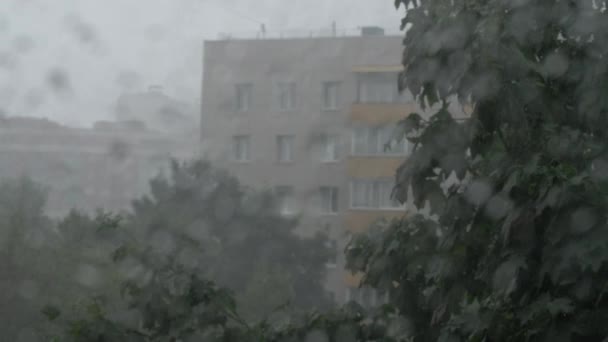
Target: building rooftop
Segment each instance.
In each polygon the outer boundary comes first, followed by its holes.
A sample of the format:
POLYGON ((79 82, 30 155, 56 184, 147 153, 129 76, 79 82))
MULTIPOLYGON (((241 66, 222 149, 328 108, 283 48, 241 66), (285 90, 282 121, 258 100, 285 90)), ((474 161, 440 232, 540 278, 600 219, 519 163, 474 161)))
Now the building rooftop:
POLYGON ((242 40, 272 40, 295 39, 328 38, 349 38, 365 36, 401 36, 405 33, 397 29, 389 30, 376 26, 366 26, 355 28, 334 28, 312 29, 292 30, 266 31, 263 25, 258 31, 219 33, 216 39, 209 39, 213 41, 242 40))

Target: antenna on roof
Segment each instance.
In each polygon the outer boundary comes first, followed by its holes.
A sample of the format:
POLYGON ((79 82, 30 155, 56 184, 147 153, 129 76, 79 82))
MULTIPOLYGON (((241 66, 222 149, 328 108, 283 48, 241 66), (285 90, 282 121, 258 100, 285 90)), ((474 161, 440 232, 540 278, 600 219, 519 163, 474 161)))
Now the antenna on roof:
POLYGON ((266 29, 265 24, 262 23, 260 26, 261 34, 262 38, 265 38, 266 34, 266 29))
POLYGON ((260 25, 260 33, 258 34, 258 38, 260 35, 263 39, 266 35, 266 27, 264 23, 249 15, 225 6, 217 4, 217 6, 241 18, 246 20, 260 25))

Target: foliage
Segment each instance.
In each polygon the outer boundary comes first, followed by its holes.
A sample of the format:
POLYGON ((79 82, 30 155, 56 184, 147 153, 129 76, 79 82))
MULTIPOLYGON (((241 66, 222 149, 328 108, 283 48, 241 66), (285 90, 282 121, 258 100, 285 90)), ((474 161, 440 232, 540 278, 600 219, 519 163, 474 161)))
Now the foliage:
MULTIPOLYGON (((4 336, 15 337, 19 332, 18 327, 23 326, 23 322, 40 322, 34 300, 42 294, 40 284, 53 278, 52 265, 36 257, 40 255, 49 255, 47 244, 53 240, 53 235, 50 229, 51 223, 43 212, 46 199, 46 189, 25 176, 15 179, 5 179, 0 182, 0 314, 3 318, 2 328, 4 336)), ((55 286, 48 286, 48 293, 52 293, 58 290, 55 286)))
MULTIPOLYGON (((150 182, 151 194, 133 202, 133 215, 125 222, 127 229, 137 232, 130 243, 125 244, 123 249, 139 249, 139 256, 145 255, 145 265, 162 264, 165 259, 172 259, 240 294, 250 292, 262 298, 275 296, 281 292, 295 308, 304 309, 327 307, 330 303, 323 287, 325 264, 332 252, 325 245, 325 236, 320 234, 310 238, 299 237, 294 231, 299 221, 278 215, 276 199, 271 193, 251 190, 240 184, 237 179, 223 171, 214 168, 206 161, 180 164, 174 161, 170 179, 159 177, 150 182), (250 288, 263 277, 282 278, 280 282, 267 283, 262 292, 250 288)), ((247 312, 248 316, 264 317, 275 308, 247 312)))
POLYGON ((603 95, 608 87, 608 24, 605 1, 399 0, 395 2, 408 7, 402 26, 408 27, 403 58, 405 69, 398 84, 410 90, 422 106, 434 114, 427 119, 414 113, 400 123, 403 135, 417 148, 397 172, 397 198, 408 200, 408 189, 417 207, 429 206, 433 216, 412 215, 354 240, 348 252, 351 268, 365 272, 367 284, 393 290, 393 304, 412 321, 415 341, 516 341, 601 340, 608 336, 606 288, 608 249, 606 161, 608 157, 606 128, 608 104, 603 95), (473 112, 468 119, 459 121, 448 101, 472 104, 473 112))
MULTIPOLYGON (((289 341, 294 340, 335 341, 375 340, 394 341, 599 341, 608 337, 608 300, 605 295, 608 264, 607 194, 608 146, 606 139, 608 68, 608 26, 606 1, 572 0, 511 1, 497 0, 397 0, 395 5, 408 7, 402 23, 407 30, 399 87, 410 90, 427 115, 411 114, 400 123, 397 138, 405 138, 415 145, 413 153, 397 171, 395 196, 402 201, 410 200, 419 208, 428 207, 430 216, 419 212, 391 222, 380 222, 372 230, 355 238, 347 248, 348 267, 365 274, 364 284, 391 291, 391 305, 370 313, 351 306, 323 315, 313 314, 277 327, 265 322, 250 327, 232 315, 220 324, 222 329, 236 327, 237 335, 220 335, 219 340, 289 341), (455 104, 470 104, 472 114, 456 121, 455 104)), ((230 216, 222 205, 214 208, 218 220, 230 216)), ((232 304, 214 310, 221 317, 227 317, 232 304)), ((170 301, 158 312, 164 312, 178 302, 170 301)))
POLYGON ((124 218, 101 212, 95 219, 73 212, 60 223, 59 229, 83 247, 82 256, 97 243, 97 250, 106 251, 105 257, 82 261, 99 274, 89 290, 101 288, 105 290, 76 305, 75 309, 63 306, 46 306, 42 312, 57 327, 63 327, 71 341, 106 341, 127 340, 158 341, 192 339, 241 341, 257 329, 249 326, 250 322, 265 321, 272 314, 280 316, 307 309, 324 308, 330 305, 323 288, 325 262, 331 256, 322 235, 304 239, 294 234, 297 220, 279 215, 273 194, 246 189, 231 176, 202 161, 182 164, 174 162, 170 179, 159 177, 151 181, 151 194, 133 202, 133 214, 124 218), (95 232, 94 236, 84 236, 78 227, 95 232), (113 289, 120 293, 119 297, 108 293, 113 289), (121 288, 112 288, 112 283, 119 283, 121 288), (238 292, 237 301, 232 295, 233 290, 238 292), (219 287, 215 281, 230 289, 219 287))

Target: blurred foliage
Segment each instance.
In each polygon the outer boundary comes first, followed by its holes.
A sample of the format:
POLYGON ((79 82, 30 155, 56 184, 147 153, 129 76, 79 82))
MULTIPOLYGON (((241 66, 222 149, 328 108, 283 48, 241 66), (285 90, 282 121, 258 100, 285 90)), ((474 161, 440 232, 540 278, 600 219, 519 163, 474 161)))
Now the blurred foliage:
POLYGON ((354 240, 348 251, 349 266, 366 274, 365 283, 393 291, 392 304, 411 322, 414 341, 600 341, 608 336, 608 301, 605 296, 608 271, 607 184, 606 179, 608 103, 604 94, 608 89, 608 24, 605 1, 477 1, 404 0, 395 2, 408 8, 403 23, 407 30, 400 87, 409 89, 431 116, 411 115, 401 122, 402 135, 416 146, 412 155, 398 170, 396 196, 405 201, 410 193, 416 206, 430 208, 431 216, 416 214, 380 227, 354 240), (464 120, 456 120, 450 102, 472 105, 472 114, 464 120))
POLYGON ((279 216, 276 200, 271 193, 254 191, 243 186, 226 172, 214 168, 206 162, 199 161, 188 163, 173 162, 170 178, 159 176, 150 182, 150 194, 134 201, 132 213, 125 217, 101 212, 93 219, 73 212, 60 223, 59 228, 79 241, 79 245, 87 246, 79 227, 95 232, 97 237, 89 242, 105 245, 105 254, 97 254, 99 263, 85 262, 84 278, 94 283, 89 286, 105 290, 71 306, 48 305, 41 311, 53 324, 52 334, 63 335, 56 329, 62 327, 72 341, 166 340, 190 338, 205 340, 214 336, 232 336, 236 342, 244 337, 242 328, 261 321, 269 322, 307 310, 330 308, 332 304, 323 287, 325 264, 333 252, 327 248, 325 235, 303 238, 294 233, 298 220, 279 216))
MULTIPOLYGON (((161 263, 168 258, 179 262, 194 272, 198 272, 238 293, 256 292, 255 300, 284 293, 284 299, 300 310, 326 307, 331 304, 323 286, 325 264, 334 252, 326 247, 326 236, 320 233, 310 238, 300 237, 294 231, 298 224, 297 219, 284 217, 279 214, 277 199, 269 192, 252 190, 240 184, 237 179, 225 172, 214 168, 207 162, 198 161, 184 164, 172 163, 171 179, 159 177, 150 182, 151 195, 133 202, 133 215, 127 219, 126 225, 134 232, 135 245, 127 243, 122 247, 132 250, 137 250, 139 258, 147 265, 161 263), (268 277, 278 281, 266 281, 262 293, 249 287, 260 287, 259 282, 268 277)), ((263 310, 261 305, 258 310, 248 313, 250 317, 264 317, 273 310, 263 310)), ((273 303, 267 299, 267 304, 273 303)))
MULTIPOLYGON (((512 1, 496 0, 396 0, 395 5, 408 7, 402 23, 407 30, 399 87, 410 90, 426 115, 411 114, 400 123, 400 136, 415 145, 413 153, 397 171, 396 197, 403 202, 410 199, 420 208, 428 207, 430 215, 418 213, 390 222, 380 222, 368 232, 353 239, 347 250, 348 267, 365 274, 363 284, 390 291, 392 303, 369 313, 353 304, 326 314, 311 313, 300 319, 288 319, 277 325, 265 321, 251 325, 239 317, 231 296, 208 282, 184 281, 181 294, 168 296, 170 285, 160 282, 151 293, 139 290, 129 292, 143 317, 145 336, 133 333, 94 310, 97 319, 80 326, 97 330, 96 341, 124 340, 149 341, 182 340, 265 341, 602 341, 608 336, 608 300, 606 296, 608 273, 607 181, 608 169, 607 118, 608 62, 608 16, 606 0, 570 0, 512 1), (472 115, 457 121, 449 102, 471 105, 472 115), (203 303, 202 317, 192 309, 203 303), (191 292, 207 294, 192 297, 191 292), (167 335, 172 330, 180 336, 167 335)), ((171 195, 166 183, 156 183, 156 200, 139 202, 140 209, 149 207, 147 217, 158 211, 158 218, 138 222, 155 222, 171 212, 177 223, 167 222, 159 226, 180 225, 191 213, 191 208, 155 206, 171 195)), ((233 201, 229 191, 217 191, 223 197, 212 207, 196 208, 226 227, 235 213, 220 203, 233 201)), ((197 196, 200 190, 192 191, 188 177, 175 183, 190 185, 174 188, 183 196, 197 196)), ((229 231, 215 234, 218 239, 236 238, 229 231)), ((208 253, 216 256, 221 248, 209 248, 208 253)), ((58 312, 47 310, 48 316, 56 316, 58 312)))

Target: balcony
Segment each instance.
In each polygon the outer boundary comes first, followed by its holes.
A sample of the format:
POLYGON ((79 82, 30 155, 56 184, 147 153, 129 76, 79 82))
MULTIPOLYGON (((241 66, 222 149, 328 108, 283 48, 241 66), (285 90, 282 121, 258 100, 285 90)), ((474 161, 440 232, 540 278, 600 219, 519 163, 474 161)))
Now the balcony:
POLYGON ((368 210, 350 210, 345 213, 343 223, 346 230, 352 233, 361 233, 367 231, 376 220, 383 218, 390 220, 405 216, 407 213, 405 209, 393 210, 370 209, 368 210))
POLYGON ((394 103, 356 103, 351 106, 350 121, 354 123, 363 123, 373 125, 378 125, 396 122, 404 118, 411 113, 416 111, 416 107, 414 104, 394 103))
POLYGON ((369 179, 384 178, 394 178, 396 170, 404 161, 406 157, 402 156, 349 156, 347 163, 347 173, 349 178, 365 178, 369 179))

